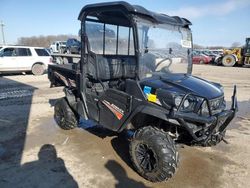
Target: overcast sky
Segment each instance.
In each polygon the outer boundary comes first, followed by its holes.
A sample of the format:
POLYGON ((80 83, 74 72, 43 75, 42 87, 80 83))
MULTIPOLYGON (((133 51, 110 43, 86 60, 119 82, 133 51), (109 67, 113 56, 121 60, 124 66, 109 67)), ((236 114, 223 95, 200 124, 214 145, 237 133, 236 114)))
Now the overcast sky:
MULTIPOLYGON (((192 27, 194 43, 206 46, 217 45, 221 45, 230 47, 232 43, 237 42, 241 43, 243 45, 246 37, 250 37, 250 0, 207 0, 209 1, 196 0, 128 0, 129 3, 141 5, 148 9, 170 15, 176 15, 188 18, 193 23, 192 27)), ((23 37, 45 35, 70 34, 77 35, 80 27, 80 23, 77 19, 79 12, 84 5, 97 2, 102 2, 104 1, 92 0, 44 0, 40 1, 28 0, 0 0, 0 19, 4 22, 5 26, 4 29, 6 42, 14 44, 19 37, 23 37)), ((0 33, 0 44, 2 41, 2 36, 0 33)))

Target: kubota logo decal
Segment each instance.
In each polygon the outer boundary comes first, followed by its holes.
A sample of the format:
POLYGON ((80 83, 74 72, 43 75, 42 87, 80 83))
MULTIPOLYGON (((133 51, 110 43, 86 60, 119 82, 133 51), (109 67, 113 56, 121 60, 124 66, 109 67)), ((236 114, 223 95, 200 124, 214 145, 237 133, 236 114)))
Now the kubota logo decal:
POLYGON ((122 119, 123 115, 124 115, 124 111, 115 105, 110 103, 111 102, 109 102, 105 100, 103 100, 102 102, 108 109, 109 107, 109 110, 118 118, 116 119, 120 119, 118 120, 122 119))

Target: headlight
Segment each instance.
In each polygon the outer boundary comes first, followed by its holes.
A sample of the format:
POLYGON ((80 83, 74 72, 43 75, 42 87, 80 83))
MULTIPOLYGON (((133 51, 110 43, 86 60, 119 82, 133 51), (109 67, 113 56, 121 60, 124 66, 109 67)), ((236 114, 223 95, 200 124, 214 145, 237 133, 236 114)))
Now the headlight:
POLYGON ((194 96, 189 95, 184 101, 180 109, 181 111, 186 112, 193 112, 195 109, 196 105, 198 101, 198 98, 194 96))
POLYGON ((201 102, 203 99, 199 97, 191 95, 188 95, 184 100, 182 103, 183 97, 184 96, 176 96, 175 99, 175 106, 178 107, 179 107, 180 111, 185 112, 194 112, 197 105, 199 102, 201 105, 201 102), (181 103, 181 107, 180 105, 181 103))
POLYGON ((210 105, 212 109, 216 109, 219 108, 220 104, 221 104, 221 100, 219 99, 215 100, 210 101, 210 105))
POLYGON ((189 100, 185 99, 184 104, 183 102, 183 106, 184 108, 188 108, 190 104, 189 100))
POLYGON ((220 112, 224 109, 225 109, 226 106, 225 101, 223 95, 222 97, 215 99, 209 101, 211 112, 213 114, 215 114, 220 112))
POLYGON ((207 101, 204 101, 201 107, 201 115, 205 116, 209 116, 210 114, 209 113, 208 104, 207 106, 207 101))
POLYGON ((178 108, 181 103, 183 97, 181 96, 176 96, 174 100, 176 108, 177 106, 178 108))

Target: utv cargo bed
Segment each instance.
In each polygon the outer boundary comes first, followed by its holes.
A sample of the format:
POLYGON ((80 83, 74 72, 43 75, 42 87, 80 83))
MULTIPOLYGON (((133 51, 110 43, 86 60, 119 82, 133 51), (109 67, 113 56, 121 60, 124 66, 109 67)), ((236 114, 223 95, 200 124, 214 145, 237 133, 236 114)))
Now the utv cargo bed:
POLYGON ((77 73, 75 69, 72 68, 75 66, 77 66, 77 64, 64 64, 62 65, 49 65, 48 70, 48 79, 49 79, 51 83, 51 87, 60 86, 64 86, 72 88, 72 87, 76 87, 76 85, 77 73))

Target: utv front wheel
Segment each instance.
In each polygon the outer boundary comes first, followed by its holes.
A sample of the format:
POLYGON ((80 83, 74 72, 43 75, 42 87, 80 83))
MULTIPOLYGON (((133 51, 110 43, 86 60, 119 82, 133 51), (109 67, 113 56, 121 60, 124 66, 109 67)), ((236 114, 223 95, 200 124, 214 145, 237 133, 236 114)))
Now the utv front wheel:
POLYGON ((73 111, 72 111, 65 98, 60 98, 56 103, 54 109, 54 117, 56 122, 59 126, 61 128, 67 130, 72 129, 76 127, 77 127, 78 123, 77 118, 73 111))
POLYGON ((133 164, 138 173, 143 177, 148 180, 154 182, 158 182, 166 180, 172 177, 176 170, 178 163, 178 153, 175 146, 174 142, 170 136, 159 130, 149 126, 150 127, 145 127, 138 130, 130 144, 130 156, 133 164))

